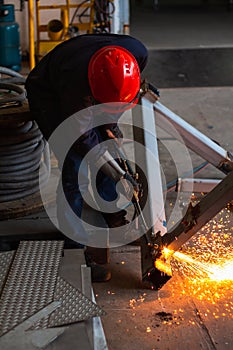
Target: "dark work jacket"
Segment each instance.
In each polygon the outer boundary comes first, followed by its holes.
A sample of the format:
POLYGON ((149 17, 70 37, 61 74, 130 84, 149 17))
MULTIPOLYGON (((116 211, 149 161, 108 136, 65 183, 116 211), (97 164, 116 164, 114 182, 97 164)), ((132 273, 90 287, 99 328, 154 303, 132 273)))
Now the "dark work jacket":
MULTIPOLYGON (((147 61, 147 50, 141 42, 134 38, 128 35, 106 34, 87 34, 75 37, 64 42, 58 45, 43 58, 30 73, 26 81, 26 85, 27 95, 31 111, 40 128, 46 139, 48 139, 57 126, 73 114, 90 106, 94 103, 88 81, 88 65, 91 58, 94 53, 101 48, 110 45, 116 45, 125 48, 135 56, 141 71, 144 69, 147 61)), ((83 155, 99 143, 95 130, 91 129, 87 132, 78 131, 82 135, 81 139, 77 141, 77 151, 83 155)), ((85 118, 87 123, 91 126, 91 119, 95 117, 90 112, 85 118)), ((79 127, 82 128, 82 122, 79 127)), ((68 138, 68 135, 63 136, 68 138)))

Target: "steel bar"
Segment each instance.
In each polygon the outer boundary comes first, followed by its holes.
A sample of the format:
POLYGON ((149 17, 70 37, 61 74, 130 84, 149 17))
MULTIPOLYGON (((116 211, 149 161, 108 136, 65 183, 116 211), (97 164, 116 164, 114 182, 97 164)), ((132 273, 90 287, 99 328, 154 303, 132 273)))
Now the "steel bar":
MULTIPOLYGON (((158 231, 162 235, 167 232, 165 215, 161 173, 158 148, 157 139, 157 135, 154 115, 153 106, 147 99, 142 98, 141 103, 141 108, 134 110, 132 114, 133 118, 135 147, 135 162, 137 166, 136 170, 139 174, 139 181, 144 178, 149 190, 147 191, 145 187, 143 191, 146 195, 141 199, 147 201, 142 204, 145 219, 148 227, 152 228, 152 232, 157 233, 158 231)), ((143 180, 141 184, 145 184, 143 180)))
MULTIPOLYGON (((139 203, 141 209, 142 207, 143 217, 145 218, 146 226, 150 229, 145 233, 145 225, 141 225, 140 227, 144 234, 142 235, 140 240, 141 250, 141 262, 142 280, 147 282, 149 274, 152 278, 151 272, 161 274, 154 266, 154 262, 151 253, 150 243, 151 243, 158 232, 161 236, 167 232, 166 223, 164 204, 162 183, 159 156, 156 129, 153 106, 150 101, 145 98, 141 98, 141 108, 137 108, 132 111, 132 115, 134 128, 133 129, 135 144, 134 150, 135 154, 136 171, 139 175, 139 181, 142 185, 144 194, 139 203)), ((159 283, 156 287, 160 287, 160 281, 159 283)))

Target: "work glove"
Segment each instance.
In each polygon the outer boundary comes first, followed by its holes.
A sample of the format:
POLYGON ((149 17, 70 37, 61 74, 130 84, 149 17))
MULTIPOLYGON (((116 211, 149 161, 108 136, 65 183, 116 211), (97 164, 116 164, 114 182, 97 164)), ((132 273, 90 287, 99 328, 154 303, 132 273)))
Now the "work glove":
POLYGON ((128 181, 132 186, 133 190, 137 192, 139 191, 139 187, 137 183, 133 177, 123 170, 107 150, 105 153, 100 157, 96 163, 97 168, 99 169, 109 177, 113 179, 115 182, 122 181, 123 186, 125 193, 122 194, 126 195, 130 193, 128 192, 132 192, 130 188, 131 186, 128 185, 128 181))

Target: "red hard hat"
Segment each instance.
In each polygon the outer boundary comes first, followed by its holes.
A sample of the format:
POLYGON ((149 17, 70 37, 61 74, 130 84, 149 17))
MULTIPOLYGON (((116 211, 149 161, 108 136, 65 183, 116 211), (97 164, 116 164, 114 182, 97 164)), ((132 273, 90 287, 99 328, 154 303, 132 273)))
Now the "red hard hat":
POLYGON ((126 49, 118 46, 106 46, 97 51, 92 57, 89 63, 88 70, 88 77, 90 86, 93 96, 98 102, 103 103, 117 102, 130 103, 136 104, 138 100, 137 98, 140 88, 140 70, 137 62, 134 56, 126 49))

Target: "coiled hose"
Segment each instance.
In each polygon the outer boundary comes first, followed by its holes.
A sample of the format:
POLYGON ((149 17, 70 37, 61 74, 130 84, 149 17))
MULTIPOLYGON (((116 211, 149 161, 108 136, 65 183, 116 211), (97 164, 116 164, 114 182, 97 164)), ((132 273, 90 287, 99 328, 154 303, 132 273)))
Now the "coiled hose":
POLYGON ((20 199, 37 192, 39 189, 39 168, 40 170, 40 185, 48 181, 50 170, 50 154, 48 145, 44 139, 35 121, 30 120, 20 121, 17 117, 17 113, 10 117, 10 121, 6 121, 7 107, 10 102, 18 102, 20 105, 25 99, 25 89, 15 84, 22 84, 26 79, 18 73, 4 67, 0 67, 0 73, 6 74, 14 77, 10 78, 0 79, 0 91, 4 92, 0 96, 0 186, 0 203, 20 199), (4 118, 1 119, 2 114, 1 109, 4 110, 4 118), (11 83, 13 78, 14 84, 11 83))
POLYGON ((19 73, 10 69, 6 67, 0 66, 0 73, 8 75, 11 77, 1 78, 1 82, 9 83, 20 84, 24 84, 26 79, 19 73))

